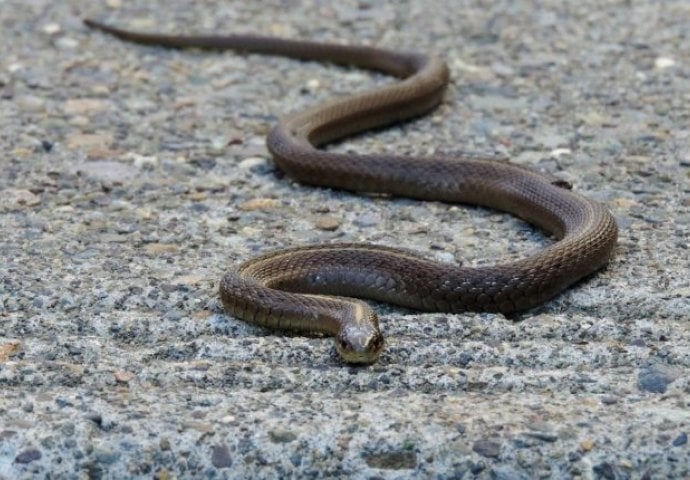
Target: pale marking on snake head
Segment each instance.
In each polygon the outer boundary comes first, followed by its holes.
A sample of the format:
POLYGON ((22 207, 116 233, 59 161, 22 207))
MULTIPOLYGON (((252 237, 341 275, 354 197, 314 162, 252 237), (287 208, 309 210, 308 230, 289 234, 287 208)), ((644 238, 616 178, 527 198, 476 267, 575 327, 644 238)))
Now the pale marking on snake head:
POLYGON ((365 304, 357 302, 351 304, 353 308, 351 311, 354 321, 344 323, 340 331, 335 338, 335 343, 336 349, 341 358, 347 363, 360 364, 369 364, 375 362, 382 352, 384 345, 384 340, 378 326, 378 319, 375 313, 365 304))

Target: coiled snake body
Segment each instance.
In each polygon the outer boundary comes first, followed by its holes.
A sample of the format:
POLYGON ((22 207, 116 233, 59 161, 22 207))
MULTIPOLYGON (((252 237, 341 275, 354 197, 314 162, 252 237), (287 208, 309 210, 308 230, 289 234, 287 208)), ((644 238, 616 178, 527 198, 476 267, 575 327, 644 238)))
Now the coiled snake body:
POLYGON ((246 35, 214 36, 175 36, 130 32, 85 19, 86 24, 133 42, 179 48, 186 47, 230 49, 353 65, 382 72, 401 78, 398 83, 324 103, 283 118, 268 136, 267 145, 279 167, 300 182, 361 192, 378 192, 425 200, 474 204, 509 212, 553 234, 558 241, 520 261, 491 267, 469 268, 436 263, 409 251, 367 244, 330 244, 287 249, 251 259, 223 277, 219 285, 222 302, 229 313, 251 323, 302 332, 321 333, 334 336, 337 351, 347 363, 371 363, 377 359, 384 345, 375 312, 364 302, 350 297, 368 298, 426 311, 460 312, 470 310, 508 313, 537 306, 607 263, 617 242, 617 229, 614 219, 605 206, 572 192, 567 184, 526 168, 503 161, 472 157, 462 158, 441 155, 425 158, 390 155, 353 155, 317 150, 321 145, 364 130, 391 124, 427 112, 439 104, 448 81, 448 67, 434 56, 359 46, 338 45, 246 35))

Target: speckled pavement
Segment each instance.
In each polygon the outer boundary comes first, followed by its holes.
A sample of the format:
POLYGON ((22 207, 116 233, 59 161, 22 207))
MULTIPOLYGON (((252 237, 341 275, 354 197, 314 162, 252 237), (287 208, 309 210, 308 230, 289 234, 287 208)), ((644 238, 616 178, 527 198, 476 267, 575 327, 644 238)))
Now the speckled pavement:
POLYGON ((690 477, 690 8, 688 1, 398 1, 169 1, 0 0, 0 478, 218 478, 517 479, 528 478, 637 479, 690 477), (465 151, 502 155, 570 181, 577 190, 610 206, 620 226, 620 242, 611 265, 538 309, 510 318, 493 314, 422 314, 377 304, 388 345, 379 363, 365 369, 340 364, 329 339, 282 336, 224 315, 217 298, 217 282, 228 267, 269 249, 335 240, 404 245, 443 261, 477 265, 514 260, 550 241, 516 218, 478 208, 353 194, 299 185, 275 169, 265 149, 264 136, 280 115, 338 95, 393 81, 369 72, 266 56, 161 49, 128 44, 85 28, 80 19, 86 15, 132 28, 173 32, 246 32, 434 51, 447 59, 454 79, 442 107, 422 119, 332 146, 340 151, 427 153, 465 151))

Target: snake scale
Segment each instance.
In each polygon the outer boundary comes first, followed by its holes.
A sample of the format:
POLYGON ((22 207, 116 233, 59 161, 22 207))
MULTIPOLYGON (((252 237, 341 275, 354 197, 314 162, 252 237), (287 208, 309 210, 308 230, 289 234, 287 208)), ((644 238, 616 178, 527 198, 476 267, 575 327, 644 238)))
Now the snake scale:
POLYGON ((249 35, 207 36, 178 36, 127 31, 87 19, 85 24, 132 42, 176 48, 188 47, 237 50, 349 65, 382 72, 401 79, 397 83, 327 102, 282 118, 268 135, 267 146, 279 167, 299 182, 358 192, 374 192, 424 200, 474 204, 513 214, 552 234, 558 241, 516 262, 487 267, 471 268, 433 262, 411 251, 361 243, 335 243, 282 250, 251 259, 223 277, 220 283, 220 296, 227 312, 250 323, 304 333, 321 333, 335 337, 335 348, 346 363, 373 363, 385 346, 376 314, 368 304, 353 297, 372 299, 425 311, 459 312, 480 311, 509 313, 537 306, 607 263, 615 247, 618 232, 614 218, 605 206, 573 192, 567 183, 510 162, 470 156, 438 155, 422 158, 390 154, 360 155, 322 151, 317 147, 368 129, 393 124, 428 112, 440 103, 450 77, 445 63, 435 56, 369 47, 332 44, 249 35))

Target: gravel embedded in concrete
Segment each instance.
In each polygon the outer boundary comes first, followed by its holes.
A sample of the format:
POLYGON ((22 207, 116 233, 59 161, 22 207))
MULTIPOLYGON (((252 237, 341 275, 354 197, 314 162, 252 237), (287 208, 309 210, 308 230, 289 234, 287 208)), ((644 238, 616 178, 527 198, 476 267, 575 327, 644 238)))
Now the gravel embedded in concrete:
POLYGON ((510 1, 328 2, 163 2, 0 0, 0 139, 2 170, 0 189, 0 478, 187 478, 357 477, 362 478, 685 478, 690 476, 690 259, 690 6, 685 2, 510 1), (334 145, 339 151, 428 153, 470 151, 507 156, 569 181, 584 194, 608 204, 621 227, 618 251, 610 266, 540 308, 512 318, 491 314, 421 314, 377 304, 388 345, 379 363, 363 369, 341 365, 329 339, 283 336, 225 316, 216 297, 217 283, 226 268, 269 249, 332 241, 367 241, 415 249, 441 261, 477 265, 514 260, 550 241, 516 218, 476 208, 352 194, 298 185, 272 166, 263 137, 280 116, 334 96, 391 82, 387 77, 357 70, 258 55, 170 50, 128 44, 83 27, 83 15, 133 28, 174 32, 248 32, 439 52, 449 64, 454 79, 443 105, 425 118, 334 145))

